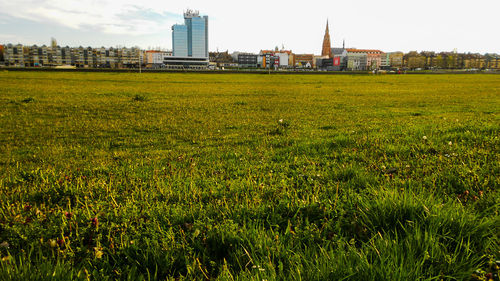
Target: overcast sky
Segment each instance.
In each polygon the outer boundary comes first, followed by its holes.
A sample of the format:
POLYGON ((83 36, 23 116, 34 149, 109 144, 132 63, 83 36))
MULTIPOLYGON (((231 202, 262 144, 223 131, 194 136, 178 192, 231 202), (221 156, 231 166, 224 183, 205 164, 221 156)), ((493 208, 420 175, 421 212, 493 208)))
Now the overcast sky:
POLYGON ((262 49, 270 49, 282 45, 296 53, 320 53, 327 17, 329 21, 333 47, 340 47, 344 38, 348 47, 379 49, 386 51, 408 51, 412 50, 451 51, 456 48, 460 52, 500 53, 500 0, 422 0, 418 1, 398 0, 342 0, 276 1, 193 0, 177 1, 169 0, 26 0, 0 0, 0 43, 43 44, 50 45, 50 37, 55 37, 59 45, 100 47, 121 46, 159 47, 171 50, 171 26, 175 23, 183 23, 182 12, 188 8, 199 10, 201 15, 209 15, 209 51, 242 51, 257 52, 262 49))

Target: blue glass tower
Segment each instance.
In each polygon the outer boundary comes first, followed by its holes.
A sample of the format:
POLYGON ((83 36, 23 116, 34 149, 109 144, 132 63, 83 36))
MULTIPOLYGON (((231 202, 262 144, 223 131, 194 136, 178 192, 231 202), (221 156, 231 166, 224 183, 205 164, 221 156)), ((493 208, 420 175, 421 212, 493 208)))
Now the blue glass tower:
POLYGON ((186 57, 188 56, 188 29, 186 25, 173 25, 172 28, 173 56, 186 57))
POLYGON ((185 25, 174 25, 172 28, 173 56, 193 57, 200 58, 208 58, 208 16, 200 17, 197 11, 188 10, 184 13, 185 25))

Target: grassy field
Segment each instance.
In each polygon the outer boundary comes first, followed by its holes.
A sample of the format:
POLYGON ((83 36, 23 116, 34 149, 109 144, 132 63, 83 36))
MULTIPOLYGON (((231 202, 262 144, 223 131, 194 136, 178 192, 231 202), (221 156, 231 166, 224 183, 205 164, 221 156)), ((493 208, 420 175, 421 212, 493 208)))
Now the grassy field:
POLYGON ((0 72, 0 280, 179 280, 183 279, 254 280, 439 280, 497 280, 500 255, 500 163, 500 75, 396 75, 390 76, 157 74, 0 72))

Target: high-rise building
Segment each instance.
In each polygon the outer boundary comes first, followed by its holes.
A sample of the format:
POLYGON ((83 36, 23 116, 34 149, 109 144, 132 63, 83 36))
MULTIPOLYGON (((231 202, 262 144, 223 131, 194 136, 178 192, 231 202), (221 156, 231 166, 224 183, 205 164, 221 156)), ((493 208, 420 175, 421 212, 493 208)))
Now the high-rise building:
POLYGON ((198 11, 187 10, 184 14, 185 23, 182 25, 177 24, 172 27, 173 56, 178 57, 184 57, 207 58, 209 57, 208 48, 208 16, 200 17, 198 11))
POLYGON ((328 20, 327 20, 325 33, 322 48, 322 57, 330 58, 332 57, 331 48, 331 44, 329 31, 328 20))
POLYGON ((187 57, 188 55, 188 29, 186 25, 179 25, 177 24, 172 26, 172 36, 173 52, 173 56, 180 57, 187 57))

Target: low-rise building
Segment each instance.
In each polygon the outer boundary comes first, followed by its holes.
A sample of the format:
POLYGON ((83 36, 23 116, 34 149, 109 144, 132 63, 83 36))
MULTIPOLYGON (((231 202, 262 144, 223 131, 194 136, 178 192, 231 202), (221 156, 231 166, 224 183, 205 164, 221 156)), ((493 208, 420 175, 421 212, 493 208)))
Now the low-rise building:
POLYGON ((403 66, 403 58, 404 54, 401 52, 390 52, 389 55, 389 63, 390 67, 395 68, 402 68, 403 66))
POLYGON ((237 67, 237 54, 235 56, 235 53, 240 53, 238 52, 231 54, 227 51, 223 52, 210 52, 209 55, 209 60, 210 62, 215 64, 216 67, 237 67))
POLYGON ((347 69, 351 71, 359 71, 366 70, 367 68, 367 57, 368 57, 367 53, 362 50, 354 49, 346 49, 347 51, 347 69))
POLYGON ((314 55, 312 54, 295 54, 294 57, 294 66, 298 68, 313 68, 314 64, 314 55))
POLYGON ((239 53, 237 57, 237 60, 239 67, 257 67, 258 65, 258 56, 257 54, 247 53, 239 53))
POLYGON ((380 69, 382 69, 386 70, 390 69, 390 60, 389 53, 381 53, 380 56, 381 60, 380 69))
POLYGON ((337 71, 341 71, 346 70, 347 66, 347 51, 344 47, 342 48, 332 48, 332 55, 334 59, 333 61, 333 65, 332 70, 337 71))
POLYGON ((149 51, 145 51, 145 59, 146 67, 151 68, 158 68, 164 66, 164 58, 166 57, 170 57, 172 56, 172 52, 167 51, 155 50, 147 50, 149 51))

